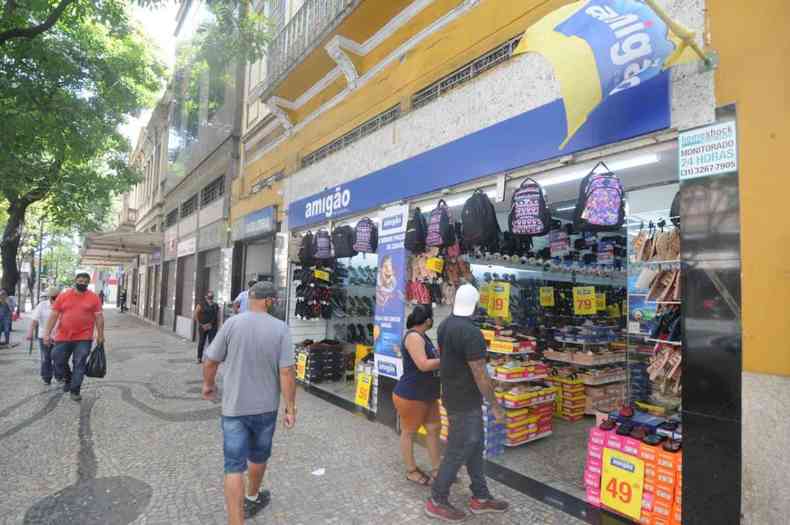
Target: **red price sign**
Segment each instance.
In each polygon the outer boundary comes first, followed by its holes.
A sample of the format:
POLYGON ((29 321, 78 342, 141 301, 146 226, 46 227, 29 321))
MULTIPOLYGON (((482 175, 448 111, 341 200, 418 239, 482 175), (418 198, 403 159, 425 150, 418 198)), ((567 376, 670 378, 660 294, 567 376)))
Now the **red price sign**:
POLYGON ((574 315, 596 315, 597 309, 595 287, 589 286, 573 288, 574 310, 574 315))
POLYGON ((602 461, 603 465, 601 484, 601 501, 603 505, 635 520, 639 521, 641 517, 644 477, 644 461, 628 454, 605 447, 602 461))

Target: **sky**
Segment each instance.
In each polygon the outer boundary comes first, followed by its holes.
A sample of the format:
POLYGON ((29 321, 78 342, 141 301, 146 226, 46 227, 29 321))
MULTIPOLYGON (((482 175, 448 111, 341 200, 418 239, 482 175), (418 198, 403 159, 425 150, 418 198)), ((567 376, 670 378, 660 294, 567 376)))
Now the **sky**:
MULTIPOLYGON (((179 2, 165 2, 159 8, 144 8, 136 6, 132 7, 132 17, 136 20, 158 50, 158 55, 161 61, 171 69, 175 61, 175 38, 174 34, 176 14, 178 10, 179 2)), ((130 118, 126 124, 120 127, 123 135, 129 139, 134 148, 140 131, 148 123, 152 110, 147 108, 138 118, 130 118)))

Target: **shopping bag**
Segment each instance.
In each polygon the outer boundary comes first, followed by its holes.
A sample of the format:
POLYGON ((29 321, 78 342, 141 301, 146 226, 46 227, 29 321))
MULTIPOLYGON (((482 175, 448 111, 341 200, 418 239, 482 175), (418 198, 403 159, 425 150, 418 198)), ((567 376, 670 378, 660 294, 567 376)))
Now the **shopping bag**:
POLYGON ((89 377, 99 378, 103 378, 106 374, 107 369, 106 356, 103 344, 97 344, 93 349, 90 354, 87 362, 85 374, 89 377))

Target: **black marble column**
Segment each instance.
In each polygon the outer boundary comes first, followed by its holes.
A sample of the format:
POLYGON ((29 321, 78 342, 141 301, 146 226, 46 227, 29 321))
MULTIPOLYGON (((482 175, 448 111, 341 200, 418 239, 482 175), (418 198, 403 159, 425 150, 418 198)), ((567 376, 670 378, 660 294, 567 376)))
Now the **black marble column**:
POLYGON ((724 525, 740 523, 741 501, 741 378, 742 366, 741 343, 741 267, 738 174, 734 173, 681 182, 681 216, 683 273, 682 286, 684 325, 683 395, 683 525, 709 524, 724 525))

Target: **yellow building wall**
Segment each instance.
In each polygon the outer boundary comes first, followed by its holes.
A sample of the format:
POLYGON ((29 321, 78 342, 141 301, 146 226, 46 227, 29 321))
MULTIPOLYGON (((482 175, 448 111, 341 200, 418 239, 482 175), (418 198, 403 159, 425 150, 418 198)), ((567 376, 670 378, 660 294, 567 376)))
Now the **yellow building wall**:
POLYGON ((790 152, 790 37, 787 32, 790 27, 790 2, 786 0, 762 0, 755 2, 732 0, 707 0, 713 48, 720 52, 721 64, 716 76, 716 93, 718 106, 736 103, 739 135, 742 266, 743 366, 746 371, 790 376, 790 201, 790 171, 788 167, 790 152))

